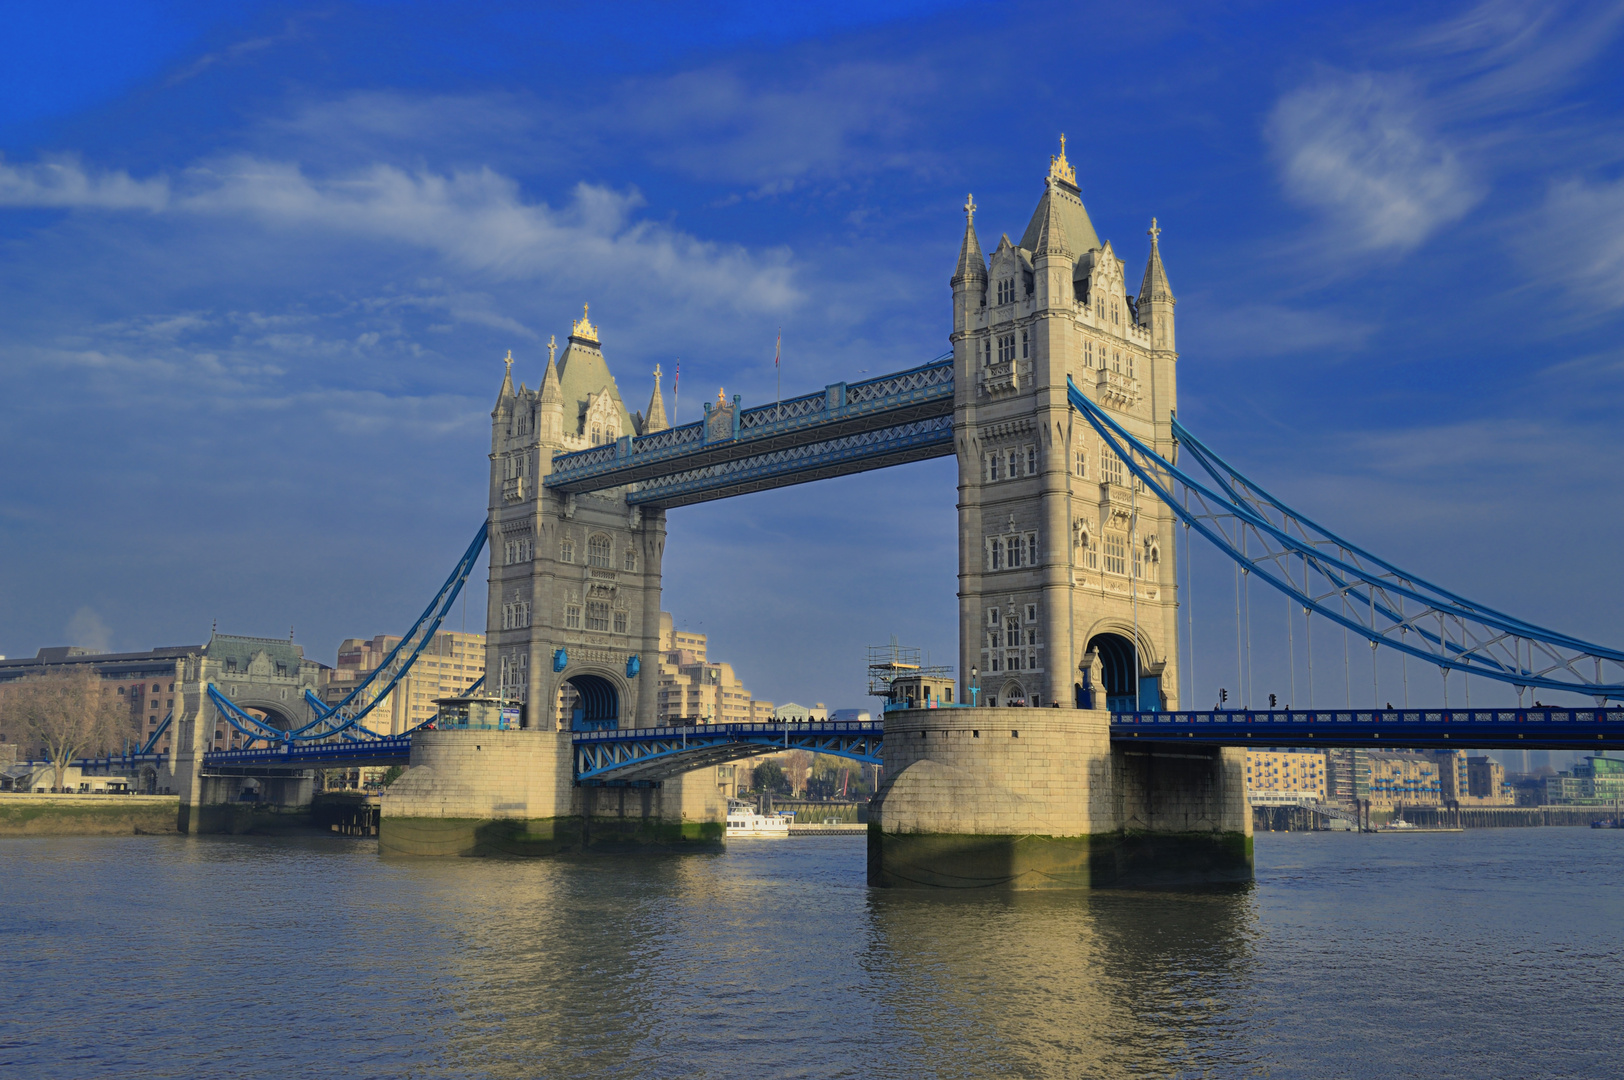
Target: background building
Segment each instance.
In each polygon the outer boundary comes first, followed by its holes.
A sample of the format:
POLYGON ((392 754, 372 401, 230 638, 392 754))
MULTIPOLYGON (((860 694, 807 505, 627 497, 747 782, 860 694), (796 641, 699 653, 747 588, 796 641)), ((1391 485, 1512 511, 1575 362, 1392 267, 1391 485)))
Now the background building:
POLYGON ((705 723, 771 722, 774 718, 774 703, 755 700, 728 663, 708 660, 706 635, 674 628, 671 613, 662 612, 660 618, 660 669, 657 709, 658 722, 663 725, 682 722, 705 723))
POLYGON ((1550 805, 1611 805, 1624 800, 1624 760, 1597 755, 1580 762, 1571 770, 1545 779, 1545 804, 1550 805))
MULTIPOLYGON (((416 663, 390 694, 362 720, 362 725, 377 734, 397 734, 417 726, 436 714, 436 698, 461 694, 485 673, 485 634, 439 630, 425 646, 416 663)), ((371 639, 345 639, 338 648, 337 667, 326 672, 319 695, 329 705, 337 703, 380 664, 402 639, 393 635, 379 635, 371 639)))
POLYGON ((1325 802, 1327 796, 1327 775, 1326 754, 1321 751, 1283 749, 1247 751, 1245 773, 1248 798, 1255 806, 1275 801, 1287 802, 1307 798, 1325 802))

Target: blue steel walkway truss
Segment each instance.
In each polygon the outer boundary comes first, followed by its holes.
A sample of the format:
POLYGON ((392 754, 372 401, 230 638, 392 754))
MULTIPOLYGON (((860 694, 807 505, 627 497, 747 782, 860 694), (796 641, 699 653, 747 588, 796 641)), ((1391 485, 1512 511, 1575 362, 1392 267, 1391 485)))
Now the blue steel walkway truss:
POLYGON ((731 428, 719 432, 706 420, 555 457, 543 485, 554 491, 572 494, 628 486, 627 503, 670 508, 953 454, 954 373, 951 353, 922 366, 853 384, 836 383, 817 393, 749 409, 733 408, 731 428))
POLYGON ((577 733, 573 736, 576 780, 580 782, 654 782, 690 771, 742 758, 777 751, 798 749, 879 765, 884 725, 878 722, 815 722, 780 724, 722 724, 672 728, 627 729, 577 733))

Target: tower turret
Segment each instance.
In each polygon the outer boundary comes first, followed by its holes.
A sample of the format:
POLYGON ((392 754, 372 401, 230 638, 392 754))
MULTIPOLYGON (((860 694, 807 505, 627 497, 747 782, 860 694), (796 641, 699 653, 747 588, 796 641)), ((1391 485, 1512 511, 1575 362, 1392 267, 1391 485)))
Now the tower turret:
POLYGON ((648 434, 659 431, 666 430, 669 426, 666 416, 660 382, 662 371, 657 363, 654 372, 654 387, 646 417, 643 422, 641 434, 648 434))
POLYGON ((512 357, 509 349, 504 361, 505 367, 503 380, 499 389, 499 394, 491 415, 493 420, 492 435, 492 450, 494 454, 500 450, 500 441, 507 433, 516 403, 516 396, 511 378, 512 357))
POLYGON ((540 443, 547 446, 560 447, 563 443, 563 398, 555 360, 556 348, 556 337, 550 337, 548 345, 549 357, 538 401, 538 431, 540 443))
POLYGON ((964 207, 966 223, 957 265, 950 282, 954 295, 954 337, 960 337, 971 328, 974 314, 985 306, 988 277, 986 261, 979 244, 974 225, 975 206, 972 196, 968 195, 964 207))
POLYGON ((1176 351, 1174 312, 1176 300, 1172 293, 1159 252, 1159 235, 1161 231, 1154 217, 1148 233, 1151 238, 1151 248, 1137 303, 1140 324, 1150 329, 1152 347, 1157 350, 1176 351))

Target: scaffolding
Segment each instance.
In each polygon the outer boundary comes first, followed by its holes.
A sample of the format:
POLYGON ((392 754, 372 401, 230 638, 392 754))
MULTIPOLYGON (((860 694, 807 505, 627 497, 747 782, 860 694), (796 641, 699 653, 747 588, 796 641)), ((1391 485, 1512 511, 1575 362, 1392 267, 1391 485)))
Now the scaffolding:
POLYGON ((906 677, 951 678, 955 668, 950 665, 928 665, 922 661, 922 651, 918 648, 900 646, 895 638, 887 645, 867 647, 868 694, 889 700, 891 696, 891 685, 896 679, 906 677))

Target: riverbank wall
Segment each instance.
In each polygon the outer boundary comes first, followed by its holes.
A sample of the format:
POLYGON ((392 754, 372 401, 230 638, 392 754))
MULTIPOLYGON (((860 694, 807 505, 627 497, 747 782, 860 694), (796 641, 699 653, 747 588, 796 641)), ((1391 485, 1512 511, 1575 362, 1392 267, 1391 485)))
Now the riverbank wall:
POLYGON ((169 795, 31 794, 0 794, 0 837, 50 837, 172 834, 176 832, 179 798, 169 795))

